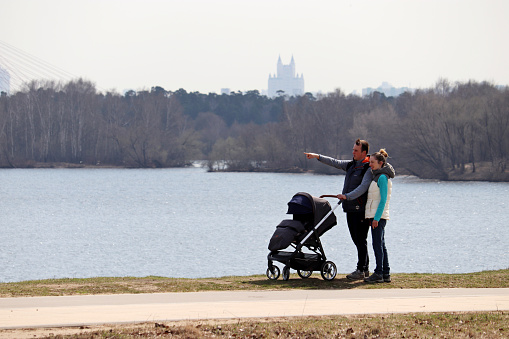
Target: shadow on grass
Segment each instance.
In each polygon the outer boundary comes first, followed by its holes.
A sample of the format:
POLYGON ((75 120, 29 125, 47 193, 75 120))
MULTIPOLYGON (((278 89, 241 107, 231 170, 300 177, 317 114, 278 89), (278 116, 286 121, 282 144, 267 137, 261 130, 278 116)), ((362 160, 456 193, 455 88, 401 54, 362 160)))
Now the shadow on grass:
POLYGON ((289 280, 285 281, 280 278, 277 280, 262 279, 258 280, 245 281, 244 283, 252 286, 257 289, 332 289, 344 289, 346 290, 360 288, 368 288, 372 285, 360 281, 352 281, 345 278, 335 278, 334 280, 330 281, 323 280, 320 276, 314 276, 304 279, 301 278, 296 275, 291 275, 289 280))

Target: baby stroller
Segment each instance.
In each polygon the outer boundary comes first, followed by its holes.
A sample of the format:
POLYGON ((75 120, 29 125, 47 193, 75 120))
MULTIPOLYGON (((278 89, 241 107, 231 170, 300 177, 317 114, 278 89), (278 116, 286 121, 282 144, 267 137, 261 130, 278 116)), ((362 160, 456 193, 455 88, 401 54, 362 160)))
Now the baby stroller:
POLYGON ((295 269, 300 277, 304 279, 310 277, 313 271, 320 271, 323 280, 333 280, 337 272, 336 266, 332 261, 328 262, 320 240, 320 236, 337 224, 336 217, 334 211, 341 203, 341 199, 332 210, 330 203, 322 197, 337 197, 332 195, 324 195, 319 198, 304 192, 298 192, 288 203, 288 214, 293 214, 293 220, 286 219, 279 224, 269 242, 268 267, 266 273, 267 277, 272 280, 277 280, 280 275, 280 269, 272 263, 276 261, 285 265, 282 271, 283 280, 289 280, 290 268, 295 269), (282 250, 289 247, 293 248, 292 252, 282 250), (304 253, 303 249, 309 250, 304 253))

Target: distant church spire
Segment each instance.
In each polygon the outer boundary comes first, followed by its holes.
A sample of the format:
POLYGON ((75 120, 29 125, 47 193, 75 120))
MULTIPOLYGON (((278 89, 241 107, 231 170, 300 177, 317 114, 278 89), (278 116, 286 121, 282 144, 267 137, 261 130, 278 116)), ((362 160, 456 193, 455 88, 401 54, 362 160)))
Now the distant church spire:
POLYGON ((268 97, 274 97, 282 94, 288 96, 298 96, 304 94, 304 80, 303 75, 296 75, 296 72, 294 56, 292 55, 290 64, 286 65, 282 63, 281 57, 279 54, 277 65, 277 74, 273 76, 269 74, 268 87, 268 97))

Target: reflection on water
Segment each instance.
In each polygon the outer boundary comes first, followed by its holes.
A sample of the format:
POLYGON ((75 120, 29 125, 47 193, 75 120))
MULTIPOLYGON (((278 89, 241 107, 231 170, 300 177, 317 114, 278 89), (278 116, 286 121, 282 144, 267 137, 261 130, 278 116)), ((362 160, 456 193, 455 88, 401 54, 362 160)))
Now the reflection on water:
MULTIPOLYGON (((344 176, 326 176, 307 174, 239 173, 209 173, 200 168, 179 169, 0 169, 0 183, 2 190, 0 228, 0 278, 2 282, 65 277, 132 276, 210 277, 232 275, 264 274, 266 267, 267 245, 276 225, 286 217, 286 204, 296 192, 303 191, 316 195, 340 193, 344 176)), ((509 183, 424 181, 411 177, 398 177, 394 179, 390 221, 385 232, 392 272, 409 272, 460 273, 509 267, 509 241, 504 232, 508 227, 502 222, 509 219, 509 183)), ((322 237, 328 259, 336 263, 339 272, 351 272, 356 266, 356 252, 348 234, 344 213, 337 209, 338 225, 322 237)))

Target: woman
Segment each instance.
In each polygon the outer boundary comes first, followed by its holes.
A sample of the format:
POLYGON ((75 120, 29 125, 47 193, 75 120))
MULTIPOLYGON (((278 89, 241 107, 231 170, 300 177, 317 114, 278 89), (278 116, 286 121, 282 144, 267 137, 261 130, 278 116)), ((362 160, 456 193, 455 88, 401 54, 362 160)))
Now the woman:
POLYGON ((364 279, 365 282, 374 283, 391 282, 389 263, 384 239, 386 222, 389 220, 389 205, 392 189, 392 182, 390 179, 395 177, 395 172, 392 166, 385 161, 388 155, 384 148, 378 152, 374 153, 370 156, 370 161, 369 165, 373 174, 373 179, 368 190, 368 194, 365 212, 365 217, 371 225, 372 243, 376 261, 376 267, 374 273, 370 276, 364 279))

